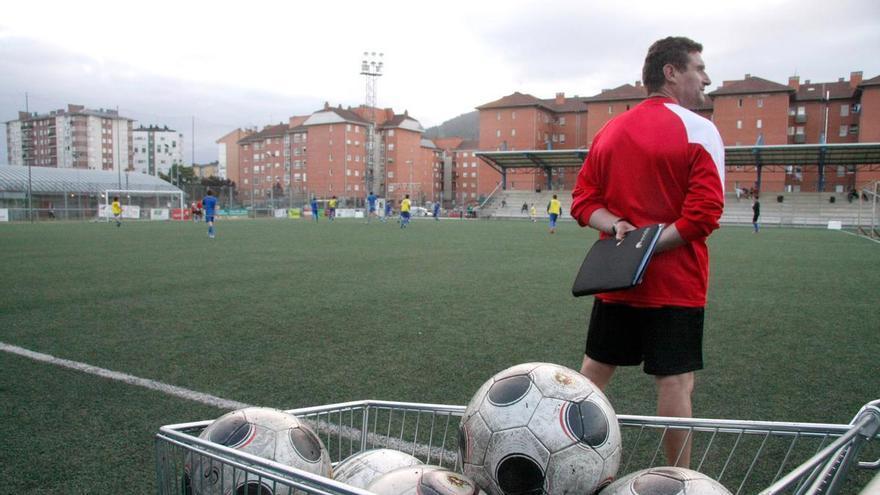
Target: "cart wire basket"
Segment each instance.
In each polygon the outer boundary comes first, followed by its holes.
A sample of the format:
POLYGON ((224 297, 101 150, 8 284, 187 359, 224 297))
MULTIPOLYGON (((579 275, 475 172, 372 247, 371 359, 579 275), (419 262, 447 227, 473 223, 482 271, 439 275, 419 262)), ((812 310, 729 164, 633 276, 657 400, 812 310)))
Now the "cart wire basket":
MULTIPOLYGON (((716 479, 734 494, 818 494, 859 493, 880 468, 880 399, 863 406, 849 424, 804 423, 617 415, 622 437, 622 455, 618 476, 666 464, 662 440, 671 430, 686 431, 692 443, 691 468, 716 479)), ((198 438, 198 434, 213 421, 201 421, 161 427, 155 441, 158 494, 166 495, 221 493, 211 487, 221 487, 224 494, 261 494, 370 495, 371 492, 198 438), (189 475, 187 467, 195 458, 203 467, 204 477, 212 472, 213 481, 189 475)), ((460 471, 458 425, 466 407, 460 406, 367 400, 296 409, 287 411, 309 424, 321 438, 334 464, 362 451, 375 448, 390 448, 411 454, 425 463, 460 471)))

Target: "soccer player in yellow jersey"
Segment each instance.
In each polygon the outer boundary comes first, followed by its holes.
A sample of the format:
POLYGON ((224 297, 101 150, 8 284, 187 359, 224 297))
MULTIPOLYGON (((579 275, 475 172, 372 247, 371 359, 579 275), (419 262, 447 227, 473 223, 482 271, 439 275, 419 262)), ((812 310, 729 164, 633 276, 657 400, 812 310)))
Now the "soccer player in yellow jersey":
POLYGON ((337 203, 337 197, 334 195, 328 202, 327 206, 328 210, 328 216, 330 221, 333 221, 336 215, 337 203))
POLYGON ((111 208, 112 213, 117 226, 118 227, 122 226, 120 221, 122 212, 122 208, 119 202, 119 196, 114 196, 111 208))
POLYGON ((533 223, 535 223, 537 219, 537 211, 535 206, 533 202, 530 209, 530 218, 533 223))
POLYGON ((404 198, 401 202, 400 213, 401 219, 400 228, 405 228, 409 222, 410 218, 410 214, 411 202, 407 193, 404 198))
POLYGON ((555 193, 547 206, 547 211, 549 215, 550 219, 550 233, 554 234, 556 230, 556 222, 561 213, 561 204, 557 197, 555 193))

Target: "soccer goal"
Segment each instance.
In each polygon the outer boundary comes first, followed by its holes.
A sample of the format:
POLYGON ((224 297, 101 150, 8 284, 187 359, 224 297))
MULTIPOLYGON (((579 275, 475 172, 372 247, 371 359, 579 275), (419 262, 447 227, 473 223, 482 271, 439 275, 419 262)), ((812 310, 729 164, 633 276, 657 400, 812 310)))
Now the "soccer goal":
POLYGON ((111 205, 114 197, 118 197, 122 210, 122 218, 126 220, 183 220, 185 216, 185 207, 183 191, 161 190, 116 190, 110 189, 103 192, 98 214, 99 220, 109 221, 113 217, 111 205))
POLYGON ((880 212, 880 180, 861 189, 858 200, 859 204, 858 217, 856 229, 856 234, 873 239, 880 239, 880 225, 878 225, 878 215, 880 212))

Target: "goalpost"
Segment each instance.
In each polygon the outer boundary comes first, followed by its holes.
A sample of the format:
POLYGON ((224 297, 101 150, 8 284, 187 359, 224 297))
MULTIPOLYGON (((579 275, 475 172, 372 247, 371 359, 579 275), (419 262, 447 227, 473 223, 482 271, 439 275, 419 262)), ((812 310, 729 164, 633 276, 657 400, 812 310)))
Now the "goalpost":
POLYGON ((184 219, 183 213, 185 208, 183 191, 165 190, 128 190, 108 189, 103 192, 102 196, 103 200, 98 213, 99 219, 108 221, 113 218, 111 206, 114 196, 118 196, 122 210, 122 218, 128 220, 159 220, 184 219), (180 214, 173 214, 172 210, 177 210, 180 214))
POLYGON ((878 204, 880 201, 880 180, 865 187, 858 191, 859 197, 856 199, 859 203, 858 217, 856 229, 856 234, 862 236, 872 239, 876 239, 880 238, 880 225, 878 225, 878 214, 880 214, 880 208, 878 204))

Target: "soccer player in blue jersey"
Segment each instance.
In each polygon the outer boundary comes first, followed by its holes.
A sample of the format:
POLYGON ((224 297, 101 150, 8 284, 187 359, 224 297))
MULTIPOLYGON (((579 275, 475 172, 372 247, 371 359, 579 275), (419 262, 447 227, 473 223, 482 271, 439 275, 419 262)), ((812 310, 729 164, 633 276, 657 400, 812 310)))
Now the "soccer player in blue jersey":
POLYGON ((390 217, 392 213, 392 207, 390 199, 386 199, 384 211, 384 215, 382 218, 382 223, 387 222, 390 217))
POLYGON ((435 220, 435 221, 439 221, 440 211, 440 202, 438 201, 434 203, 433 208, 433 216, 435 220))
POLYGON ((367 197, 368 209, 367 222, 369 223, 371 220, 371 218, 377 215, 376 208, 376 204, 377 198, 372 191, 371 191, 367 197))
POLYGON ((214 219, 216 211, 217 202, 217 198, 213 196, 213 191, 209 189, 207 191, 207 196, 202 201, 204 215, 204 219, 208 226, 208 234, 209 238, 213 239, 215 238, 214 223, 214 219))
POLYGON ((311 201, 310 202, 310 208, 315 222, 319 222, 319 218, 318 205, 316 197, 312 197, 311 201))

